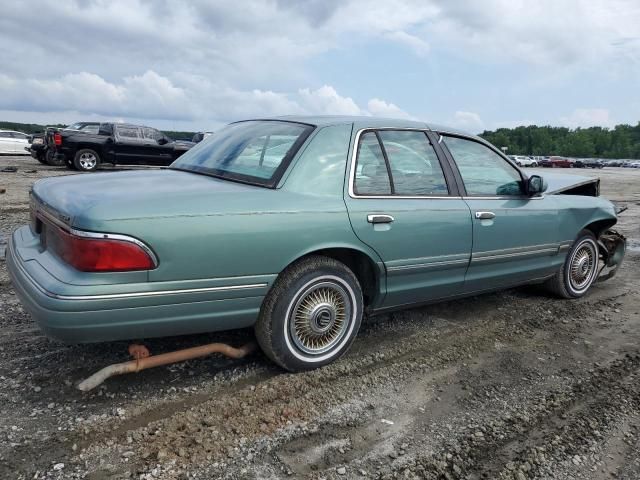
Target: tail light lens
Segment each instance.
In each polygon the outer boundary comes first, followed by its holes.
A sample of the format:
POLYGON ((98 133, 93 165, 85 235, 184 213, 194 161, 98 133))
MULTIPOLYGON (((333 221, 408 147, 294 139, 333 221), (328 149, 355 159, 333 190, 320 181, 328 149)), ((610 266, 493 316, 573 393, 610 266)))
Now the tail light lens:
POLYGON ((62 137, 60 133, 55 133, 53 137, 55 146, 59 146, 62 145, 62 137))
POLYGON ((45 233, 46 248, 56 254, 66 262, 78 270, 86 272, 119 272, 155 269, 156 265, 149 253, 136 243, 128 241, 105 238, 95 238, 79 236, 47 223, 45 233))

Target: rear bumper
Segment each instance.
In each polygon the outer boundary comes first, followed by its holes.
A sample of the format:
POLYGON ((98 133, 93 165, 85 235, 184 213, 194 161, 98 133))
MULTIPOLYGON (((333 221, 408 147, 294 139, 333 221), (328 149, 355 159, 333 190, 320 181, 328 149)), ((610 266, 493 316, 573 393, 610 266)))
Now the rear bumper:
POLYGON ((236 286, 164 290, 153 282, 145 283, 146 291, 140 291, 142 284, 132 284, 129 292, 122 290, 127 285, 118 285, 119 293, 99 293, 100 289, 106 292, 113 291, 114 285, 70 285, 57 279, 33 259, 26 260, 19 255, 20 243, 29 241, 28 227, 23 227, 15 232, 9 240, 6 257, 9 274, 16 293, 25 308, 48 337, 67 343, 86 343, 179 335, 243 328, 254 324, 270 282, 262 278, 248 277, 244 284, 236 277, 236 286), (94 293, 87 296, 88 287, 94 293))

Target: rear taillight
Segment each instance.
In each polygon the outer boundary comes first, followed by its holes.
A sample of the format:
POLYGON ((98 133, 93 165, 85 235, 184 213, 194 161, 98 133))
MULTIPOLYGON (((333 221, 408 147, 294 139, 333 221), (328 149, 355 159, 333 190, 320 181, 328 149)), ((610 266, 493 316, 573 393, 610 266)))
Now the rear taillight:
POLYGON ((54 143, 56 146, 60 146, 62 143, 62 137, 60 133, 55 133, 53 137, 54 141, 54 143))
POLYGON ((45 235, 46 248, 54 253, 77 270, 88 272, 117 272, 147 270, 155 268, 155 264, 149 253, 136 243, 129 241, 106 238, 96 238, 77 235, 47 224, 45 235))

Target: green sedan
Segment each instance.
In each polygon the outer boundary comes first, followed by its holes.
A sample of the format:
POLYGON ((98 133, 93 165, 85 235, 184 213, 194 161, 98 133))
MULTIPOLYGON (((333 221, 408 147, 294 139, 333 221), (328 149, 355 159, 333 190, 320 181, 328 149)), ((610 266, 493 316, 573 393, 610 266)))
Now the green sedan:
POLYGON ((197 333, 254 326, 259 344, 267 356, 285 369, 296 371, 323 366, 344 354, 355 338, 364 315, 532 283, 544 283, 555 294, 565 298, 582 297, 599 277, 611 277, 624 257, 625 239, 609 229, 618 221, 613 203, 599 197, 599 180, 571 175, 528 175, 493 146, 478 137, 447 128, 410 121, 362 117, 287 117, 235 122, 209 136, 166 169, 49 178, 36 182, 31 193, 31 223, 13 232, 6 259, 15 290, 45 334, 65 342, 99 342, 197 333))

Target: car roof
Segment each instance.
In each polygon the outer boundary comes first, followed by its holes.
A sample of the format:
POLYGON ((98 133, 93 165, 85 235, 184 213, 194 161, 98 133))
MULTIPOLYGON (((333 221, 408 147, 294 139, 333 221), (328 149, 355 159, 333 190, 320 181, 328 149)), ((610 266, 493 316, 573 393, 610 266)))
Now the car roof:
POLYGON ((320 115, 308 116, 290 115, 292 116, 282 116, 270 118, 264 118, 261 120, 276 120, 305 123, 321 127, 344 124, 354 124, 356 128, 406 128, 427 129, 438 132, 458 134, 475 138, 480 138, 468 132, 451 127, 414 120, 368 116, 324 116, 320 115))

